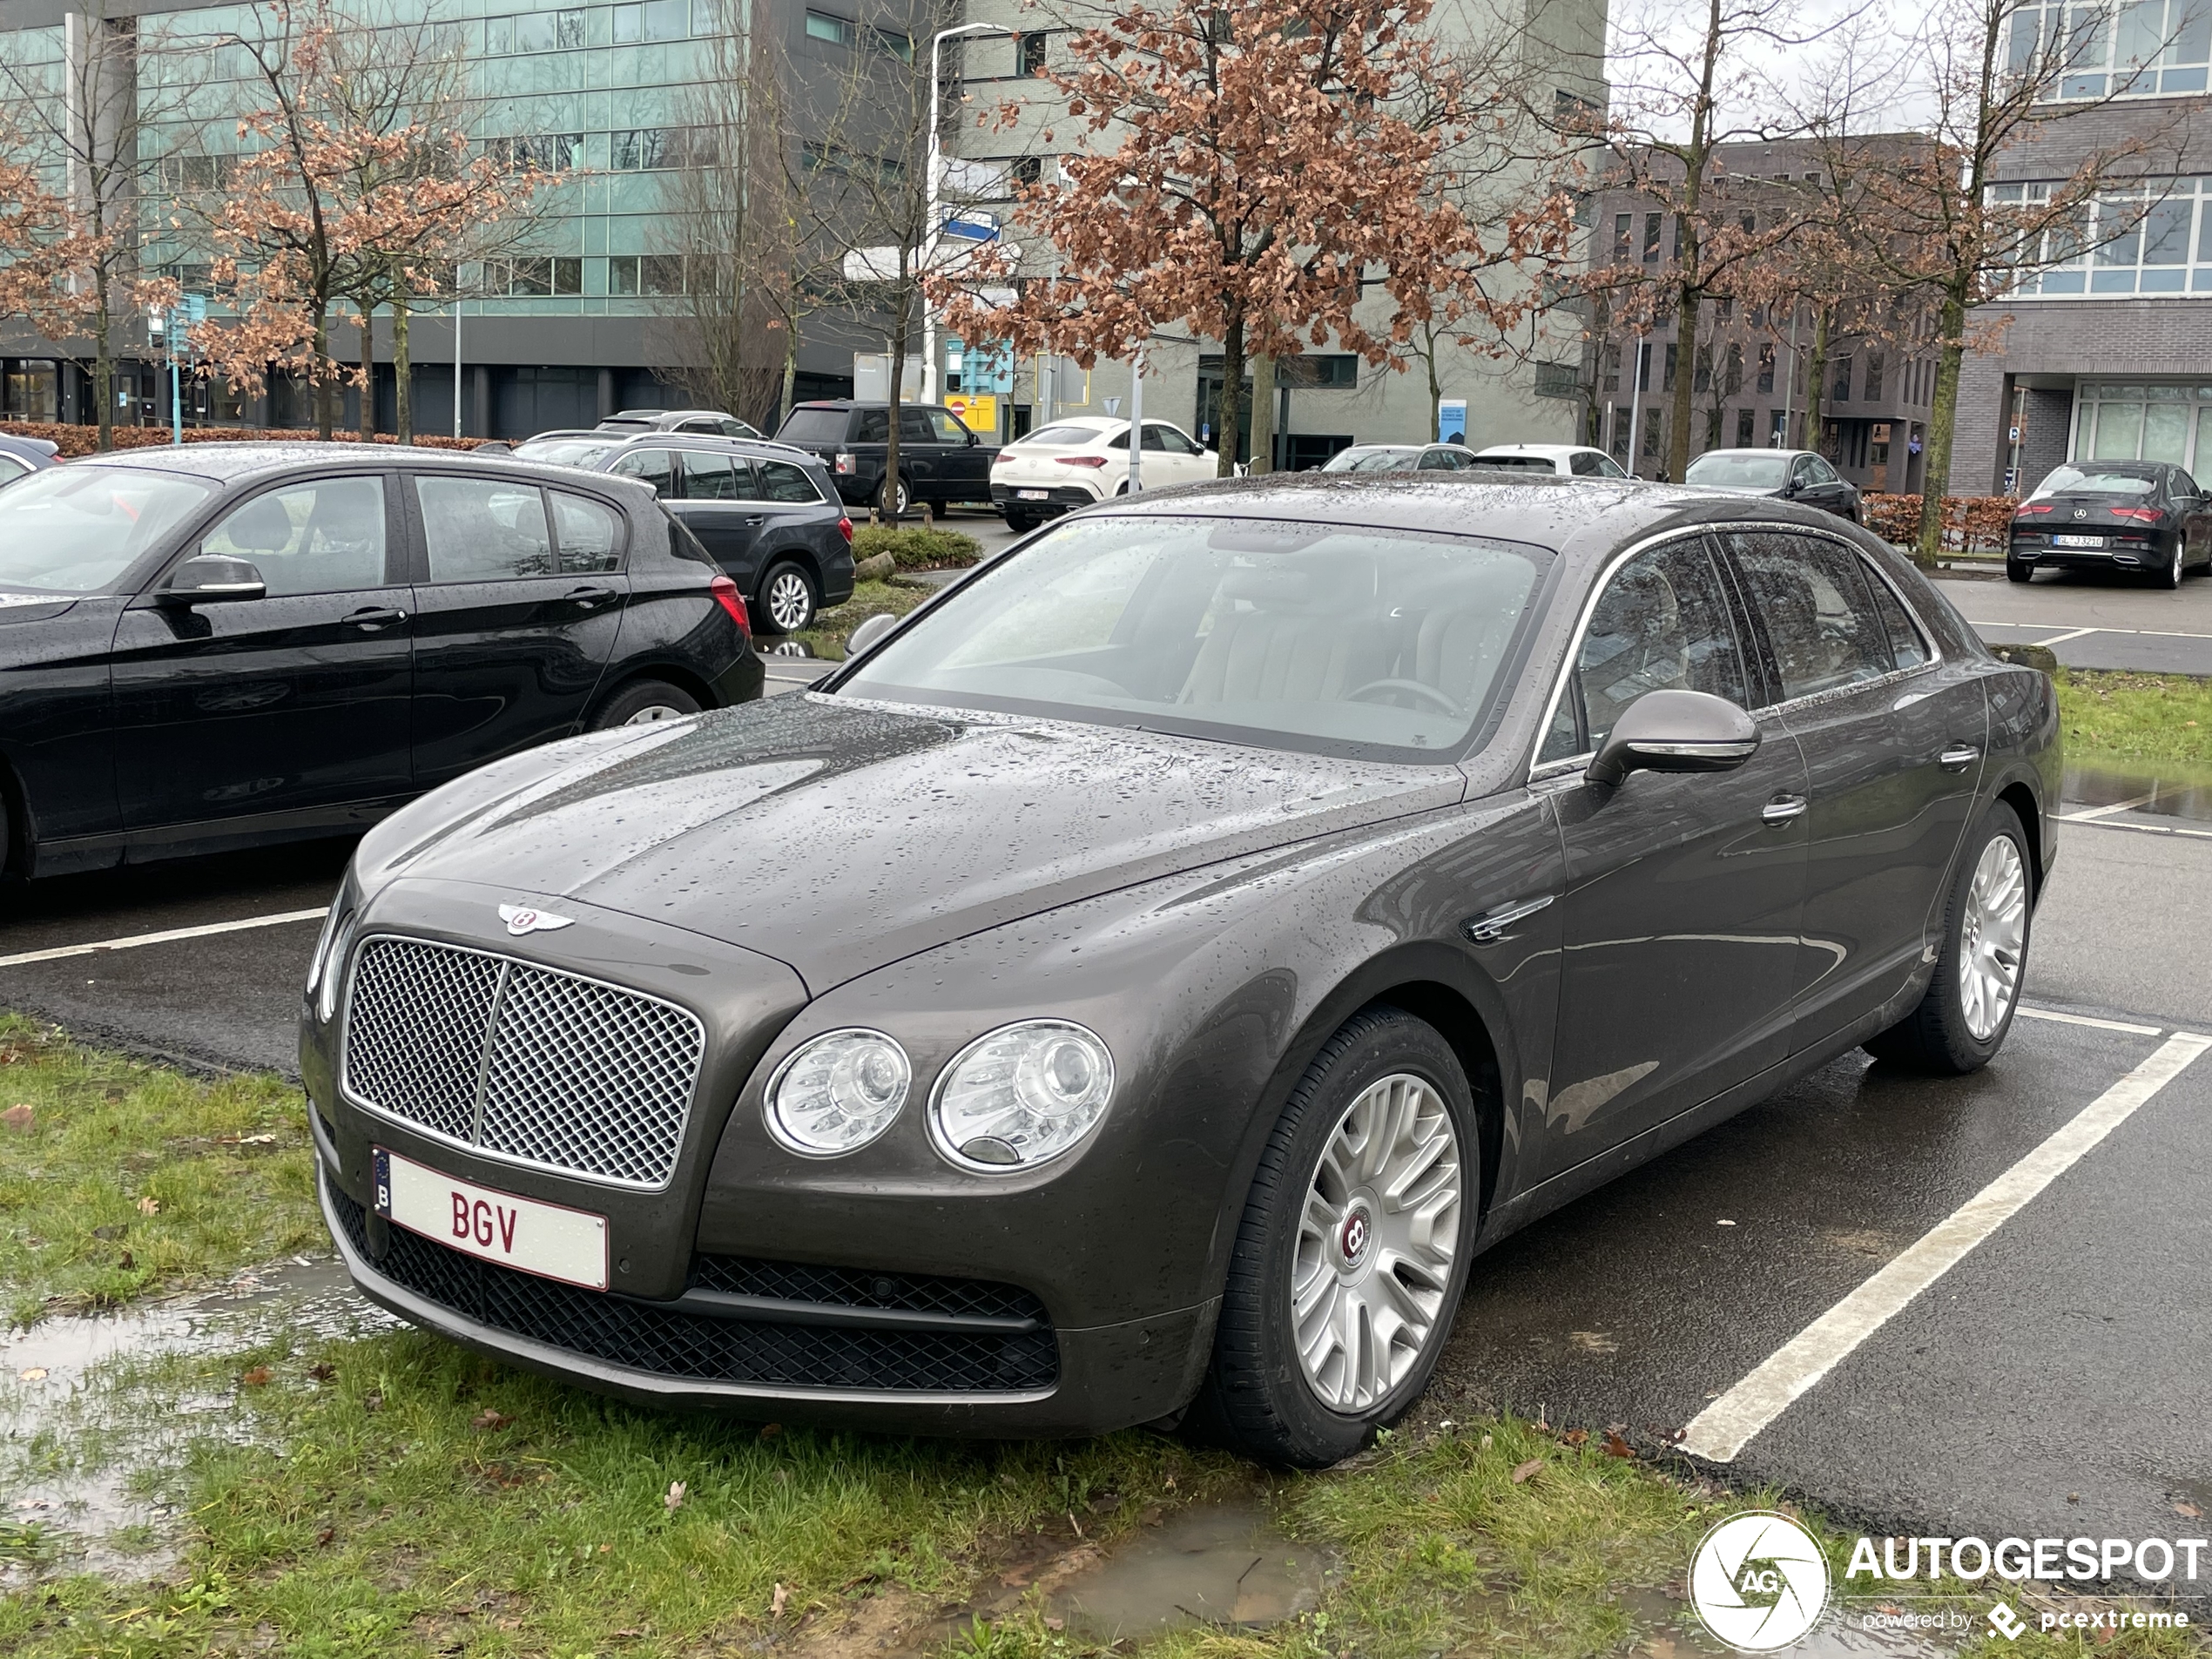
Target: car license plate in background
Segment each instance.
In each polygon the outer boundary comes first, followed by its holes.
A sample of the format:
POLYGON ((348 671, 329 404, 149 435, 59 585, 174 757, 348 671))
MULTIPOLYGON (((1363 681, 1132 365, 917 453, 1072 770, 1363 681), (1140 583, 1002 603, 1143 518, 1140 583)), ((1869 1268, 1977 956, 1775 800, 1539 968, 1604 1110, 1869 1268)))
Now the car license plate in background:
POLYGON ((475 1258, 543 1277, 601 1291, 609 1287, 606 1217, 486 1188, 447 1175, 380 1147, 373 1152, 375 1211, 397 1225, 475 1258))
POLYGON ((2101 536, 2054 534, 2052 538, 2054 546, 2083 549, 2101 549, 2105 544, 2105 538, 2101 536))
POLYGON ((1019 499, 1040 501, 1048 499, 1049 491, 1043 489, 1025 489, 1016 491, 1019 499))

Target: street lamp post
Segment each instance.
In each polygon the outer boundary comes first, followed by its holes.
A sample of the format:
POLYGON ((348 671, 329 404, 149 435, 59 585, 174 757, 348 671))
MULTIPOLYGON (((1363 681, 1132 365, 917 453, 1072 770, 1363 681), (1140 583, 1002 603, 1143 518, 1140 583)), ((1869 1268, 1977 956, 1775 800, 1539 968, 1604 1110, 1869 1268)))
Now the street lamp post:
MULTIPOLYGON (((941 46, 948 38, 988 33, 1012 35, 1016 31, 993 23, 973 23, 945 29, 934 35, 930 49, 930 91, 928 143, 926 172, 926 226, 922 258, 924 273, 934 268, 941 232, 940 209, 941 46)), ((925 295, 923 301, 924 341, 923 402, 934 403, 939 400, 934 314, 925 295)), ((889 400, 894 408, 900 400, 900 388, 889 388, 889 400)))

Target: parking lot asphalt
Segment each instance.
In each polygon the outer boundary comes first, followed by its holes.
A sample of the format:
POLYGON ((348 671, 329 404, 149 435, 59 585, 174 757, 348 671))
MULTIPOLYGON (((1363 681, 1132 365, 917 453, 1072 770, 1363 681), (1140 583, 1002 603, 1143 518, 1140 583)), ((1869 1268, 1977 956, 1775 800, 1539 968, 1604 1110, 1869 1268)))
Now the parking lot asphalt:
POLYGON ((2040 573, 2024 585, 1977 573, 1945 581, 1943 591, 1987 643, 2047 644, 2067 667, 2212 675, 2212 576, 2192 572, 2178 591, 2155 586, 2141 577, 2114 572, 2053 570, 2040 573))
MULTIPOLYGON (((1899 1074, 1857 1053, 1509 1239, 1480 1260, 1439 1375, 1442 1406, 1473 1401, 1537 1413, 1559 1426, 1625 1426, 1631 1444, 1662 1456, 1710 1408, 1855 1298, 2054 1136, 2074 1135, 2183 1031, 2212 1034, 2212 948, 2198 920, 2212 910, 2212 825, 2135 811, 2065 825, 2060 861, 2036 921, 2025 1015, 1996 1064, 1973 1077, 1946 1082, 1899 1074)), ((2176 1503, 2212 1509, 2212 1306, 2201 1291, 2212 1259, 2202 1126, 2212 1111, 2212 1054, 2178 1069, 1928 1285, 1836 1356, 1787 1407, 1767 1414, 1717 1474, 1741 1485, 1778 1484, 1865 1527, 1952 1535, 2174 1535, 2189 1527, 2176 1503)), ((341 843, 52 880, 0 894, 0 1004, 51 1018, 81 1036, 192 1063, 291 1069, 299 984, 347 848, 341 843), (149 934, 179 934, 114 949, 50 954, 149 934)))

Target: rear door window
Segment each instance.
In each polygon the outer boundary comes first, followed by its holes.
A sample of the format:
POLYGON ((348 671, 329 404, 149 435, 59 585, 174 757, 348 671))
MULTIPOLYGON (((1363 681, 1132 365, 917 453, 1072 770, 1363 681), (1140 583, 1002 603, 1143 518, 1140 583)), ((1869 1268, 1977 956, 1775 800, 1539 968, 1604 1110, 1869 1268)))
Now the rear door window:
POLYGON ((862 443, 884 443, 888 442, 888 422, 887 411, 877 409, 855 412, 851 441, 862 443))
POLYGON ((1856 551, 1824 538, 1777 532, 1734 532, 1730 538, 1750 599, 1766 632, 1786 701, 1880 677, 1897 666, 1888 628, 1877 609, 1869 578, 1856 551))
POLYGON ((432 582, 488 581, 554 575, 555 560, 543 496, 536 487, 503 481, 432 475, 415 480, 432 582))
POLYGON ((758 498, 773 502, 791 504, 809 504, 820 502, 821 496, 806 472, 800 467, 786 462, 767 461, 754 463, 759 482, 758 498))
POLYGON ((558 568, 562 574, 590 574, 612 572, 620 567, 622 545, 619 516, 602 502, 556 490, 552 495, 558 544, 558 568))
POLYGON ((685 499, 697 501, 734 501, 751 498, 750 464, 726 455, 687 450, 684 455, 685 499))

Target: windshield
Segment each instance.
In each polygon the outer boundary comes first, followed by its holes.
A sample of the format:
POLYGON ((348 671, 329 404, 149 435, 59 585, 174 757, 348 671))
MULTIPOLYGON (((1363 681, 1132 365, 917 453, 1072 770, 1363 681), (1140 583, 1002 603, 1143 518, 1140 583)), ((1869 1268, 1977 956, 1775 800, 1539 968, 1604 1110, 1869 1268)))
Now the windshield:
POLYGON ((534 439, 516 446, 513 452, 516 458, 583 468, 594 468, 621 447, 620 442, 603 438, 572 437, 534 439))
POLYGON ((1554 461, 1547 456, 1522 455, 1476 455, 1468 464, 1471 468, 1485 469, 1528 470, 1549 474, 1557 471, 1554 461))
POLYGON ((1779 489, 1786 481, 1794 455, 1782 452, 1723 451, 1708 453, 1691 461, 1683 477, 1686 484, 1719 489, 1779 489))
POLYGON ((1454 750, 1481 724, 1534 591, 1542 552, 1475 538, 1263 521, 1108 516, 1068 522, 949 593, 839 686, 851 695, 1006 709, 1258 744, 1382 759, 1427 759, 1454 750))
POLYGON ((2143 496, 2153 494, 2156 489, 2156 475, 2148 471, 2092 465, 2086 469, 2064 465, 2054 470, 2033 492, 2030 499, 2060 494, 2143 496))
POLYGON ((1332 456, 1323 468, 1323 471, 1387 471, 1410 466, 1420 452, 1412 448, 1379 448, 1343 450, 1332 456))
POLYGON ((64 466, 42 470, 0 491, 0 591, 24 590, 80 595, 102 590, 207 499, 212 485, 188 476, 118 466, 64 466))

